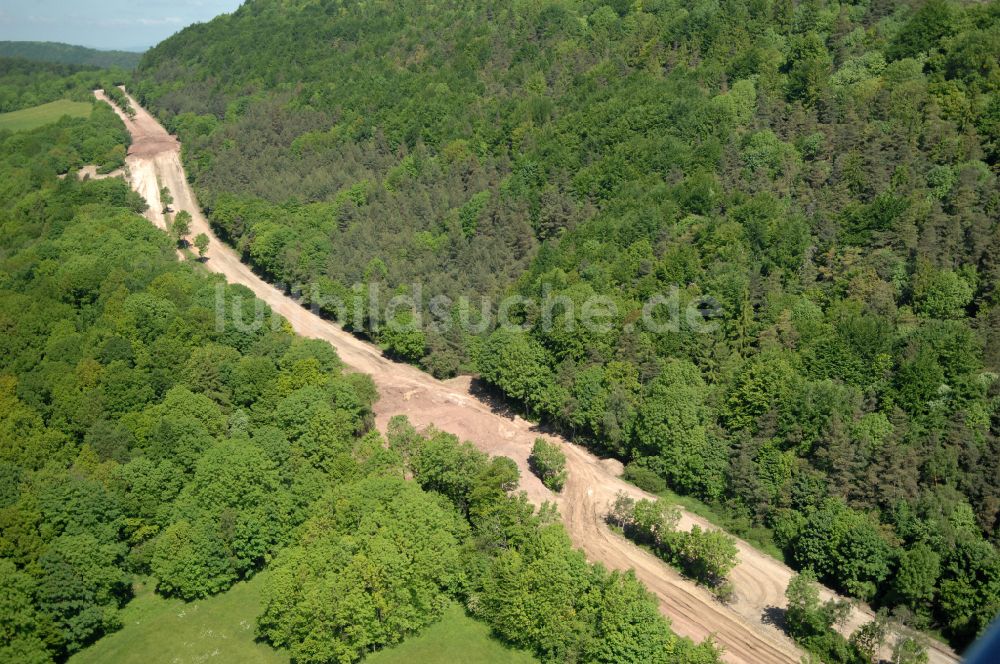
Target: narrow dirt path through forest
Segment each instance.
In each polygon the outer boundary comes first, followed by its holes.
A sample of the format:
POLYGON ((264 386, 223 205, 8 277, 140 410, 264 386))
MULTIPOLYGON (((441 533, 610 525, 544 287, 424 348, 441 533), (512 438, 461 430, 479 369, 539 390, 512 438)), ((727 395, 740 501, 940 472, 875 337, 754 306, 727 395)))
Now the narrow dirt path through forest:
MULTIPOLYGON (((535 504, 547 500, 557 503, 572 542, 592 560, 613 569, 634 569, 637 576, 658 599, 662 613, 669 617, 676 632, 698 641, 711 635, 725 650, 724 659, 735 664, 798 663, 804 654, 782 631, 770 623, 769 617, 785 606, 784 591, 794 573, 788 566, 738 540, 740 562, 731 575, 736 597, 730 605, 721 604, 710 592, 687 580, 657 558, 612 532, 602 519, 617 492, 624 491, 637 498, 650 496, 619 479, 620 462, 599 459, 583 448, 556 436, 543 436, 561 444, 567 455, 568 481, 561 495, 554 495, 529 472, 527 460, 534 439, 541 435, 533 424, 520 417, 499 412, 475 395, 468 376, 442 382, 413 367, 388 360, 379 350, 317 316, 252 272, 232 249, 214 236, 188 183, 180 158, 180 143, 131 97, 135 118, 128 117, 112 103, 134 140, 127 157, 131 186, 149 202, 148 219, 160 228, 166 228, 159 195, 160 185, 170 188, 174 210, 186 210, 192 215, 191 234, 205 233, 211 238, 205 267, 226 276, 227 281, 244 285, 289 322, 298 334, 329 341, 349 368, 372 375, 381 397, 375 406, 377 424, 383 432, 390 417, 404 413, 417 428, 433 425, 471 442, 489 454, 510 456, 521 468, 521 486, 535 504)), ((936 642, 929 653, 933 664, 959 661, 956 654, 936 642)), ((870 610, 857 608, 844 628, 845 635, 872 617, 870 610)), ((702 518, 683 511, 680 528, 714 527, 702 518)), ((111 103, 101 90, 94 95, 111 103)))

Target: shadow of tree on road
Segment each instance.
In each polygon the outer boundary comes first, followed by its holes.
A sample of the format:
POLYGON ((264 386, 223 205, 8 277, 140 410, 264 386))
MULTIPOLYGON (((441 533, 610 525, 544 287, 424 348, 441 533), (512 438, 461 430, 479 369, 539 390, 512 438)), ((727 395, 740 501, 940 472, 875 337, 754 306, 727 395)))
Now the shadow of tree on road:
POLYGON ((491 412, 506 419, 512 420, 518 416, 523 416, 523 411, 515 407, 507 397, 498 389, 478 377, 473 377, 470 382, 469 393, 481 402, 489 407, 491 412))
POLYGON ((775 606, 767 606, 761 614, 761 620, 764 624, 774 626, 787 633, 786 609, 775 606))

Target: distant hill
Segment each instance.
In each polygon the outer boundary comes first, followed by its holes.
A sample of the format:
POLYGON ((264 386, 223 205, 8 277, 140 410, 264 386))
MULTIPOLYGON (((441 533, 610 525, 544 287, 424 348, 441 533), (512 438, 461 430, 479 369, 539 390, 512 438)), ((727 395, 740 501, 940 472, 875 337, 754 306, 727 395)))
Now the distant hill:
POLYGON ((25 58, 31 60, 107 68, 118 67, 134 70, 143 54, 135 52, 93 49, 85 47, 56 42, 12 41, 0 41, 0 56, 25 58))

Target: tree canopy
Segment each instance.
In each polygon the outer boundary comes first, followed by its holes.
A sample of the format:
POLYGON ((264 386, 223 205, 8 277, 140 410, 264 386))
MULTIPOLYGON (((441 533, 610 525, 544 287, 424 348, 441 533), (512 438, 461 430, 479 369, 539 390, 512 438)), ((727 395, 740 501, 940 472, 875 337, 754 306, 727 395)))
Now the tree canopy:
POLYGON ((285 284, 313 283, 320 308, 330 295, 350 302, 356 282, 429 301, 448 295, 441 321, 461 320, 460 297, 515 295, 559 308, 514 307, 510 326, 480 325, 477 305, 467 327, 373 327, 371 311, 329 311, 397 356, 443 375, 473 370, 530 416, 629 463, 629 476, 713 503, 742 534, 769 532, 789 561, 854 596, 909 612, 920 626, 937 627, 959 647, 973 637, 1000 608, 995 584, 972 581, 996 567, 1000 503, 996 405, 1000 359, 996 250, 1000 129, 1000 19, 996 3, 902 0, 868 4, 664 1, 631 3, 377 2, 282 2, 253 0, 232 14, 183 31, 146 53, 133 78, 138 95, 184 140, 186 164, 213 226, 260 272, 285 284), (602 329, 581 324, 583 303, 600 295, 617 309, 602 329), (667 305, 644 317, 645 303, 672 292, 681 319, 671 327, 667 305))

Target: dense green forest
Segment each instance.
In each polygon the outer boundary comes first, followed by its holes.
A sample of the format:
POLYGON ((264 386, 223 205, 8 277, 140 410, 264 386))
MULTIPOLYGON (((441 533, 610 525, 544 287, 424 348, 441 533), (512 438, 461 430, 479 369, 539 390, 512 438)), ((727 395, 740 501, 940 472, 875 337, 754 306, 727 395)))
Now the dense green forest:
MULTIPOLYGON (((3 334, 0 425, 3 494, 0 504, 3 605, 3 661, 41 661, 71 653, 117 625, 117 608, 129 598, 131 574, 152 573, 162 593, 190 598, 220 591, 259 568, 290 535, 317 491, 328 482, 325 466, 367 426, 374 389, 366 375, 341 375, 339 361, 328 344, 297 339, 284 325, 218 331, 213 311, 220 283, 176 262, 173 242, 138 215, 146 205, 121 179, 78 182, 75 177, 56 179, 67 163, 100 163, 107 141, 120 146, 128 135, 108 106, 99 104, 91 120, 67 120, 36 131, 2 137, 2 247, 0 305, 3 334), (293 424, 303 430, 289 441, 293 424)), ((246 290, 225 286, 227 298, 246 290)))
POLYGON ((889 609, 912 624, 939 629, 958 647, 972 639, 1000 609, 999 306, 1000 4, 948 1, 643 0, 639 2, 387 2, 251 0, 233 14, 184 30, 147 53, 135 75, 135 90, 184 141, 185 163, 213 224, 259 272, 307 293, 346 295, 357 281, 405 294, 419 282, 421 298, 516 294, 559 303, 551 326, 536 305, 517 312, 523 330, 421 329, 405 335, 344 322, 439 376, 473 370, 536 418, 629 463, 628 476, 652 491, 667 487, 719 506, 743 531, 769 532, 790 563, 840 590, 889 609), (718 312, 712 332, 690 328, 662 331, 640 319, 644 301, 675 286, 680 306, 710 300, 718 312), (611 299, 617 311, 606 330, 579 325, 582 304, 596 295, 611 299))
POLYGON ((0 442, 0 662, 58 662, 122 625, 121 609, 132 597, 134 579, 151 579, 161 595, 193 601, 225 590, 271 563, 256 633, 302 662, 352 662, 421 631, 457 600, 502 639, 552 662, 719 662, 715 647, 678 638, 660 614, 658 604, 631 573, 607 572, 573 549, 551 505, 537 510, 516 490, 519 470, 510 458, 491 458, 445 433, 417 433, 405 420, 393 420, 386 440, 371 427, 375 384, 364 374, 347 373, 329 343, 299 338, 266 307, 245 306, 252 293, 205 272, 196 261, 177 262, 176 242, 141 216, 147 205, 122 179, 78 180, 73 169, 86 163, 106 167, 123 152, 129 136, 107 104, 95 102, 91 118, 69 118, 29 132, 0 132, 0 442))
POLYGON ((93 68, 118 68, 130 70, 136 67, 142 54, 130 51, 102 50, 56 42, 20 41, 0 41, 0 57, 22 58, 28 60, 75 65, 93 68))
POLYGON ((70 65, 34 62, 18 58, 0 57, 0 113, 15 111, 64 98, 79 101, 91 101, 93 88, 101 87, 102 80, 123 80, 125 75, 123 71, 106 71, 70 65))
POLYGON ((258 621, 258 631, 268 642, 288 648, 295 662, 311 663, 355 661, 376 648, 394 643, 440 617, 451 597, 463 600, 471 614, 487 623, 504 641, 532 652, 545 662, 632 662, 709 664, 720 660, 710 642, 697 645, 673 635, 655 600, 630 572, 609 572, 599 565, 589 565, 581 551, 573 550, 554 508, 547 504, 536 511, 522 494, 509 495, 518 486, 518 468, 508 457, 491 458, 448 433, 432 431, 420 434, 402 416, 389 422, 386 447, 376 443, 356 457, 366 478, 334 487, 313 506, 313 516, 303 525, 300 543, 283 551, 273 563, 264 589, 265 609, 258 621))

